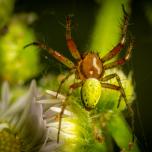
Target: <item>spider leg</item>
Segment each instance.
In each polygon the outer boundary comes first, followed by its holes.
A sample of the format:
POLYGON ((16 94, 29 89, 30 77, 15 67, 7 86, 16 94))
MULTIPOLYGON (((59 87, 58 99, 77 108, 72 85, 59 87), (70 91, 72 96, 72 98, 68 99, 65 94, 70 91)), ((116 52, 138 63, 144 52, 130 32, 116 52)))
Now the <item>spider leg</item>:
MULTIPOLYGON (((64 113, 64 111, 68 103, 68 101, 66 100, 65 101, 62 105, 61 112, 60 110, 59 117, 59 123, 57 137, 57 143, 59 143, 60 138, 60 134, 62 122, 62 117, 64 113)), ((67 98, 66 99, 68 99, 68 97, 72 94, 73 90, 81 86, 82 84, 82 80, 81 82, 75 83, 70 86, 70 89, 68 95, 67 93, 67 98)))
POLYGON ((118 109, 122 98, 122 95, 120 95, 119 98, 117 107, 118 109))
POLYGON ((75 89, 81 86, 82 86, 83 82, 84 81, 79 81, 81 82, 73 83, 71 86, 70 84, 70 88, 75 89))
POLYGON ((118 90, 119 92, 120 88, 120 87, 112 84, 106 83, 102 83, 101 81, 101 86, 105 88, 113 89, 114 90, 118 90))
POLYGON ((62 121, 62 117, 64 113, 64 111, 66 107, 67 106, 66 101, 62 104, 61 112, 60 110, 59 117, 59 123, 58 128, 57 139, 57 143, 59 143, 60 138, 60 134, 62 121))
POLYGON ((74 58, 80 60, 81 58, 80 54, 74 41, 71 36, 71 23, 70 16, 67 16, 66 19, 66 37, 67 45, 71 53, 74 58))
POLYGON ((62 86, 65 81, 73 74, 75 69, 74 70, 72 69, 67 75, 60 83, 59 87, 57 91, 56 97, 57 99, 58 93, 59 93, 62 86))
POLYGON ((118 86, 111 84, 105 83, 101 83, 102 87, 111 89, 115 90, 119 90, 121 94, 120 95, 118 103, 118 104, 117 108, 119 105, 122 97, 123 97, 127 108, 130 113, 131 119, 132 119, 131 121, 131 125, 133 133, 132 141, 134 141, 134 112, 131 107, 128 103, 128 101, 126 97, 125 91, 124 90, 119 76, 115 73, 113 74, 111 74, 104 77, 101 81, 107 81, 113 78, 116 78, 117 81, 119 86, 118 86))
POLYGON ((130 59, 131 55, 131 53, 133 46, 133 41, 131 41, 127 50, 127 51, 126 55, 122 58, 118 60, 104 65, 104 69, 106 70, 107 69, 111 69, 112 68, 123 64, 130 59))
POLYGON ((126 11, 125 10, 123 4, 122 7, 124 15, 124 22, 122 30, 121 40, 120 41, 111 51, 101 58, 102 62, 105 62, 111 59, 115 56, 121 51, 124 46, 126 38, 126 34, 129 20, 129 17, 126 11))
POLYGON ((74 63, 72 61, 65 57, 63 55, 49 47, 43 43, 37 42, 33 42, 29 44, 28 44, 25 46, 23 47, 26 48, 32 45, 36 46, 40 48, 48 51, 49 53, 50 54, 59 61, 66 66, 71 69, 74 68, 74 63))

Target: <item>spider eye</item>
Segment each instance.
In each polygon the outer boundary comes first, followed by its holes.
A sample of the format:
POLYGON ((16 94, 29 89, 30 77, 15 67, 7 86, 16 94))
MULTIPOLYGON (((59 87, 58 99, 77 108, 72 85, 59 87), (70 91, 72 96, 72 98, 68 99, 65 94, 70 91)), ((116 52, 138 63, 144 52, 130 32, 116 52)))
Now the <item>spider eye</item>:
POLYGON ((100 81, 94 78, 90 78, 86 80, 83 85, 81 89, 81 95, 82 101, 86 109, 89 110, 93 109, 97 104, 100 98, 101 94, 101 86, 100 81))

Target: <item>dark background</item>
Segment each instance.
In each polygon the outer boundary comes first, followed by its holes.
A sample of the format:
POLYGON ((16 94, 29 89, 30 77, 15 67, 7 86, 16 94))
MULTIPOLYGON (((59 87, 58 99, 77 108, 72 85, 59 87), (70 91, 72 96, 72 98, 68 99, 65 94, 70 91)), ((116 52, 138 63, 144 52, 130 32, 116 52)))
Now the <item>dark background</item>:
MULTIPOLYGON (((152 81, 152 26, 149 22, 145 14, 145 5, 152 4, 151 0, 138 0, 134 0, 131 5, 132 9, 132 13, 131 20, 132 26, 130 26, 130 30, 135 38, 135 45, 133 50, 133 54, 131 60, 131 65, 130 69, 134 70, 134 77, 136 89, 136 93, 137 97, 134 103, 134 108, 136 113, 135 122, 135 130, 137 138, 139 139, 139 143, 143 151, 150 152, 152 143, 152 81)), ((79 47, 83 50, 87 49, 90 37, 89 37, 93 26, 96 13, 99 7, 95 1, 93 0, 84 1, 80 0, 53 0, 17 0, 15 7, 15 12, 33 12, 37 13, 38 17, 37 21, 32 25, 36 32, 38 39, 43 40, 53 48, 57 48, 65 52, 66 47, 65 38, 65 29, 62 24, 64 24, 66 14, 73 14, 74 16, 75 27, 73 35, 79 47)), ((52 60, 47 62, 55 67, 56 67, 56 63, 52 60)), ((68 56, 68 53, 65 55, 68 56)))

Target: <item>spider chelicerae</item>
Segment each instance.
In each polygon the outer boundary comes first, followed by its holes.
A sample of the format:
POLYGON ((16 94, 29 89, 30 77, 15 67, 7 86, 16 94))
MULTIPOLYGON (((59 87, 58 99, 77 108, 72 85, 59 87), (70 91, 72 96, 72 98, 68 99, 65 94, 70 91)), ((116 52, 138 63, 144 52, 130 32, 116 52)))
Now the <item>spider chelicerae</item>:
MULTIPOLYGON (((98 102, 101 94, 99 91, 101 87, 106 88, 112 89, 120 92, 120 96, 118 102, 118 108, 122 98, 123 98, 130 113, 132 118, 132 129, 134 133, 134 113, 131 107, 128 103, 128 101, 119 76, 117 73, 113 73, 108 75, 105 75, 105 71, 109 69, 111 69, 124 64, 130 58, 132 47, 133 49, 133 41, 131 40, 127 49, 125 56, 121 58, 114 61, 108 62, 112 59, 121 52, 121 51, 124 47, 126 40, 126 36, 129 18, 127 13, 124 8, 124 6, 122 6, 124 15, 124 23, 122 27, 122 32, 120 42, 111 50, 104 56, 100 58, 98 54, 96 53, 91 52, 87 52, 83 54, 80 53, 71 35, 71 17, 69 16, 66 17, 66 40, 68 48, 71 54, 75 60, 75 63, 58 52, 49 47, 45 44, 40 42, 33 42, 24 46, 27 47, 31 45, 34 45, 42 49, 46 50, 56 59, 63 64, 68 68, 69 68, 69 72, 68 74, 61 82, 58 89, 57 94, 59 93, 62 85, 71 75, 75 73, 76 77, 79 81, 70 85, 70 89, 75 89, 79 87, 81 87, 81 98, 83 103, 86 110, 90 110, 94 108, 98 102), (93 92, 92 93, 93 98, 89 96, 87 96, 87 91, 85 91, 86 86, 90 87, 93 92), (114 78, 116 78, 118 85, 111 84, 106 82, 107 81, 114 78), (93 99, 95 101, 89 101, 93 99)), ((59 121, 59 127, 58 131, 57 142, 59 142, 59 137, 61 126, 61 121, 64 110, 67 104, 63 104, 60 114, 59 121)))

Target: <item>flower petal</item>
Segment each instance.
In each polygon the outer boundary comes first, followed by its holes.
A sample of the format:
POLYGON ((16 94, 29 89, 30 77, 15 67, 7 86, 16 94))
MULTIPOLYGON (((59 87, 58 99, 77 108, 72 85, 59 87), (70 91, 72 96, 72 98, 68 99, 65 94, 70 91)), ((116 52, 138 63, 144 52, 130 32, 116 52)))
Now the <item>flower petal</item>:
POLYGON ((1 110, 3 110, 8 106, 10 98, 10 91, 9 87, 8 82, 5 81, 2 86, 2 92, 1 96, 2 100, 1 98, 2 101, 0 102, 2 102, 0 106, 1 110))

